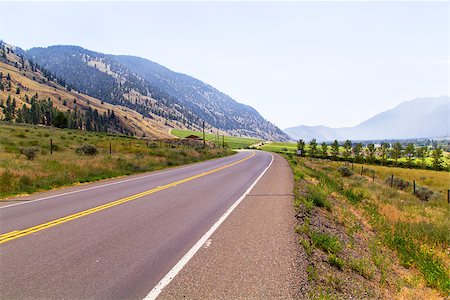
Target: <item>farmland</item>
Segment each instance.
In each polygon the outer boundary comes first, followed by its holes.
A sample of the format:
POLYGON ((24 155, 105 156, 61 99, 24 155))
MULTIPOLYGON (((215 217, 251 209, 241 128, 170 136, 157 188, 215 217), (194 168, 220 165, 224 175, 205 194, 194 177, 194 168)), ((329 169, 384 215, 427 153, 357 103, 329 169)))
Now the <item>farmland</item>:
POLYGON ((173 145, 165 143, 146 143, 146 141, 124 136, 105 133, 91 132, 30 125, 10 125, 6 123, 0 123, 0 198, 25 193, 30 193, 41 190, 46 190, 63 186, 155 170, 204 160, 231 154, 231 150, 215 148, 215 149, 173 145), (50 150, 50 138, 52 142, 52 154, 50 150), (30 155, 28 160, 25 154, 30 155))
MULTIPOLYGON (((228 148, 235 149, 246 148, 257 143, 261 142, 261 140, 253 138, 227 136, 223 136, 224 140, 225 146, 230 147, 228 148)), ((196 131, 174 129, 170 132, 177 137, 182 138, 186 137, 190 135, 194 135, 202 138, 204 133, 196 131)), ((212 142, 216 144, 221 146, 223 141, 222 139, 222 135, 217 136, 217 135, 209 133, 205 133, 205 138, 207 142, 212 142)))

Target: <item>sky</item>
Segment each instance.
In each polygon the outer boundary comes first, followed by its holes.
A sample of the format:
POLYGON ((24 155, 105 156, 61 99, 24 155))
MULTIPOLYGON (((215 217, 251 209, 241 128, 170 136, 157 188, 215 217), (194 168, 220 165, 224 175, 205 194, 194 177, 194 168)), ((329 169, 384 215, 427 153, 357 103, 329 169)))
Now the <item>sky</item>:
POLYGON ((300 125, 353 126, 384 110, 392 108, 401 102, 416 98, 449 95, 450 64, 449 51, 449 2, 437 2, 88 2, 0 2, 1 17, 0 38, 6 42, 24 48, 62 44, 78 45, 92 50, 106 53, 134 55, 150 59, 175 71, 193 76, 215 87, 240 102, 253 106, 267 119, 282 128, 300 125))

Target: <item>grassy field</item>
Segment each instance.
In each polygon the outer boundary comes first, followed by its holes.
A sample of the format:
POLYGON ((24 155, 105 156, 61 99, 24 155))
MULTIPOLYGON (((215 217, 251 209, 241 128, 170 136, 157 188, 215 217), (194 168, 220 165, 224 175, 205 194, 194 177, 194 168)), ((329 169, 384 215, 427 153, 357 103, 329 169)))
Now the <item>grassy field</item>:
MULTIPOLYGON (((224 141, 226 146, 232 149, 236 149, 245 148, 257 143, 261 142, 261 140, 253 138, 245 138, 239 137, 225 136, 224 141)), ((187 130, 180 130, 174 129, 170 132, 174 135, 180 138, 183 138, 190 135, 195 135, 202 138, 202 132, 193 131, 187 130)), ((222 136, 219 136, 219 142, 216 135, 209 133, 205 133, 206 140, 217 144, 222 145, 222 136)))
POLYGON ((449 178, 448 172, 441 172, 372 166, 365 166, 375 171, 375 181, 369 176, 356 174, 361 165, 354 165, 355 171, 353 175, 344 178, 337 170, 345 164, 321 159, 299 158, 290 154, 285 154, 292 167, 296 180, 294 205, 297 212, 298 225, 295 229, 299 237, 299 241, 308 260, 307 276, 310 284, 310 297, 318 299, 362 298, 409 299, 443 299, 450 294, 450 234, 450 206, 447 202, 447 193, 449 178), (391 174, 409 180, 416 179, 433 191, 433 197, 428 201, 422 201, 411 193, 411 189, 401 190, 389 186, 384 179, 391 174))
POLYGON ((283 152, 295 152, 297 149, 297 145, 296 143, 286 142, 273 142, 271 143, 266 143, 263 145, 259 147, 259 149, 267 151, 282 153, 283 152))
POLYGON ((4 123, 0 123, 0 198, 25 193, 30 193, 40 190, 45 190, 67 185, 93 181, 101 179, 155 170, 167 167, 190 163, 231 154, 231 150, 213 149, 208 149, 203 150, 185 146, 181 147, 168 146, 160 148, 158 143, 147 146, 145 141, 118 135, 72 130, 63 130, 50 127, 9 125, 4 123), (94 145, 98 150, 97 155, 89 155, 77 154, 75 150, 85 144, 94 145), (32 147, 38 150, 36 158, 29 161, 24 154, 20 154, 20 149, 32 147), (50 138, 53 142, 53 155, 50 154, 50 138), (112 155, 108 154, 111 143, 112 155))

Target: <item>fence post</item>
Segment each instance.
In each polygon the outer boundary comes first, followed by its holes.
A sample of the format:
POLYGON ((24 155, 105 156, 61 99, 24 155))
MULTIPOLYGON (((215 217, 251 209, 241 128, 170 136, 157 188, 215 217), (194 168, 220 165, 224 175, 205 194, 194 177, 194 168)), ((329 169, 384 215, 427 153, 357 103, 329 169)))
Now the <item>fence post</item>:
POLYGON ((393 186, 393 182, 394 176, 392 173, 391 178, 391 189, 393 186))
POLYGON ((365 167, 361 166, 361 175, 363 175, 363 168, 365 167))
POLYGON ((413 194, 417 193, 416 192, 416 182, 417 181, 413 180, 413 194))
POLYGON ((109 153, 111 156, 112 152, 112 144, 110 141, 109 146, 109 153))
POLYGON ((52 138, 50 138, 50 152, 51 156, 53 152, 53 147, 52 138))
POLYGON ((373 172, 372 175, 372 182, 374 182, 375 176, 375 172, 373 172))
POLYGON ((447 193, 448 191, 447 196, 448 204, 450 204, 450 189, 448 189, 447 193))

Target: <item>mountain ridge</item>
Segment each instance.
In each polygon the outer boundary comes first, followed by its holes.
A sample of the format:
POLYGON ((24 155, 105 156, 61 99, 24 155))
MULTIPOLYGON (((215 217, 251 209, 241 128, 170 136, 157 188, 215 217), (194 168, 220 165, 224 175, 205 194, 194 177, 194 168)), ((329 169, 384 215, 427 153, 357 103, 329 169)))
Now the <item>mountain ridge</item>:
POLYGON ((26 50, 18 48, 21 54, 47 69, 65 82, 69 89, 74 88, 84 93, 109 103, 122 105, 135 110, 145 116, 151 113, 165 118, 190 129, 197 130, 201 128, 204 120, 208 131, 219 129, 235 136, 248 136, 271 140, 287 140, 288 136, 276 126, 265 119, 252 107, 238 102, 210 85, 198 79, 182 73, 175 72, 153 61, 135 56, 106 54, 85 49, 79 46, 72 46, 58 45, 46 47, 37 47, 26 50))
POLYGON ((320 141, 341 140, 349 139, 356 140, 406 139, 411 138, 431 138, 448 137, 450 124, 449 115, 450 97, 445 96, 418 98, 403 102, 391 109, 379 113, 353 127, 348 127, 334 128, 321 125, 315 126, 308 126, 302 125, 283 129, 293 139, 303 139, 308 140, 315 138, 320 141))

